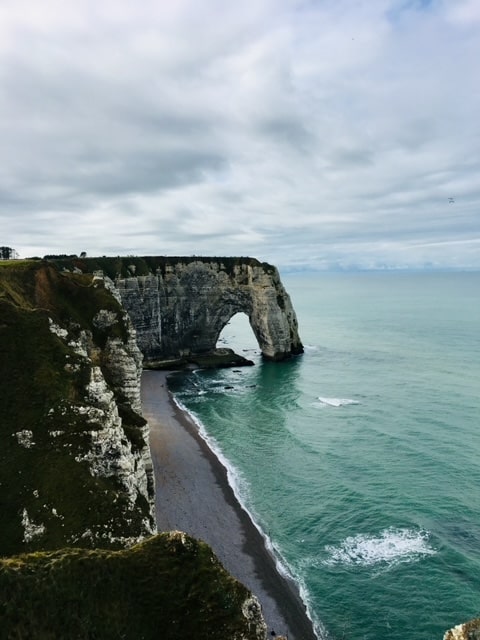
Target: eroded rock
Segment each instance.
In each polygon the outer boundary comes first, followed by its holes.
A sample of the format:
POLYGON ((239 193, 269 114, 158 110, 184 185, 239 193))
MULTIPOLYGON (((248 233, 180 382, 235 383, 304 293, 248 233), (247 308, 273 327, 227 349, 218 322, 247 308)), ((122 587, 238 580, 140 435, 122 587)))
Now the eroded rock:
POLYGON ((289 297, 281 282, 278 270, 274 267, 249 258, 229 266, 218 260, 201 259, 183 262, 180 258, 154 273, 143 276, 117 278, 116 285, 137 333, 137 341, 146 363, 165 360, 187 359, 195 355, 214 352, 217 341, 223 328, 236 313, 242 312, 247 315, 263 355, 268 359, 279 360, 304 352, 298 333, 297 318, 289 297))

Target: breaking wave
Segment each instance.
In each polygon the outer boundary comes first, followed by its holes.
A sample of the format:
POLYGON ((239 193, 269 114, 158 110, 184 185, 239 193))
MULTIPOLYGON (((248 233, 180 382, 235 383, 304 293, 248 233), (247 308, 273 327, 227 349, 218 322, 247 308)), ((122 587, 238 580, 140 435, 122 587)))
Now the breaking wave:
POLYGON ((328 566, 339 565, 337 564, 364 566, 385 565, 390 567, 400 563, 417 561, 423 557, 437 553, 430 545, 429 540, 430 534, 424 530, 417 530, 389 528, 381 532, 379 536, 360 534, 347 538, 338 546, 329 545, 324 548, 329 557, 322 563, 328 566))
POLYGON ((323 397, 318 397, 318 399, 322 405, 337 407, 351 405, 356 405, 360 403, 356 400, 347 398, 323 397))

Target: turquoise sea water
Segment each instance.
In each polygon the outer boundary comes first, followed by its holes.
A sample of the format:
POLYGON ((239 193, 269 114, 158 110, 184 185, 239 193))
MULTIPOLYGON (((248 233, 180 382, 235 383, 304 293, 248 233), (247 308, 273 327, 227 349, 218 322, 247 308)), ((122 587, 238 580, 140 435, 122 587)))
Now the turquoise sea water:
POLYGON ((281 364, 263 362, 245 316, 235 316, 220 338, 256 361, 256 366, 234 370, 202 371, 174 376, 170 385, 178 401, 194 415, 211 444, 229 460, 231 481, 237 493, 269 540, 279 561, 298 582, 320 637, 338 639, 441 640, 445 629, 480 614, 480 273, 414 274, 380 273, 294 275, 282 278, 295 306, 306 354, 281 364))

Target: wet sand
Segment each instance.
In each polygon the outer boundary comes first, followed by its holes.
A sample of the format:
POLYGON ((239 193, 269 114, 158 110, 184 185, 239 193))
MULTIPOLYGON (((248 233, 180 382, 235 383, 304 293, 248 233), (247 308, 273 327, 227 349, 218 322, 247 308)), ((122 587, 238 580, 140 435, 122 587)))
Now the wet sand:
POLYGON ((142 404, 143 414, 150 424, 150 444, 156 481, 156 514, 158 531, 181 530, 208 543, 227 570, 244 584, 259 598, 269 630, 293 640, 315 640, 316 636, 294 583, 278 572, 273 558, 266 548, 262 537, 236 499, 227 479, 226 469, 199 435, 197 427, 186 413, 180 411, 171 398, 166 382, 167 372, 144 371, 142 379, 142 404))

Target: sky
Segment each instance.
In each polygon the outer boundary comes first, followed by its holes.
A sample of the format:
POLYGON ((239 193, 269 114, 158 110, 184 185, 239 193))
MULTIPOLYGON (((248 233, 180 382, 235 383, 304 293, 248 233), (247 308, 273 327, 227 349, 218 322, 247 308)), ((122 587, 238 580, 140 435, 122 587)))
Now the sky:
POLYGON ((480 0, 113 0, 0 0, 0 245, 13 247, 22 257, 50 254, 147 255, 252 256, 277 265, 283 271, 338 269, 480 269, 480 0))

